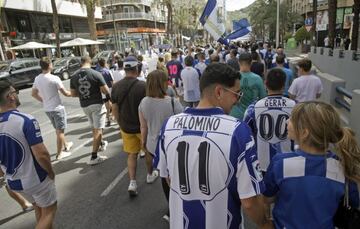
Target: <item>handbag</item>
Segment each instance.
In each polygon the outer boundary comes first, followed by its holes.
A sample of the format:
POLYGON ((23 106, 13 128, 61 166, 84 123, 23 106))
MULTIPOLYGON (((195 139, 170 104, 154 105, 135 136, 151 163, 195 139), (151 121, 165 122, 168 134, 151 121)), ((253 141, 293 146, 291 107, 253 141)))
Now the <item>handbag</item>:
POLYGON ((334 217, 333 221, 335 226, 340 229, 359 229, 360 227, 360 210, 356 208, 351 207, 349 204, 349 185, 347 180, 345 183, 345 194, 342 201, 340 203, 334 217))

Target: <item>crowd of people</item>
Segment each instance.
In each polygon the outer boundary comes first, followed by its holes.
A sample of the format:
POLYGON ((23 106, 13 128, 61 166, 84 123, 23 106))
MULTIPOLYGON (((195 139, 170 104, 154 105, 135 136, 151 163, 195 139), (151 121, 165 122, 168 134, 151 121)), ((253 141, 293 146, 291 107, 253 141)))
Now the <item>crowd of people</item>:
MULTIPOLYGON (((303 59, 296 64, 297 79, 290 67, 284 50, 280 45, 274 52, 270 44, 238 44, 198 47, 189 46, 184 49, 159 50, 156 70, 149 72, 149 67, 143 57, 129 53, 116 56, 113 69, 109 69, 105 60, 100 59, 96 70, 91 68, 91 59, 85 55, 81 60, 83 66, 70 79, 70 90, 66 89, 59 78, 51 74, 52 64, 50 58, 42 58, 40 63, 43 71, 35 80, 31 95, 42 104, 56 132, 57 149, 56 160, 62 160, 71 155, 72 143, 65 140, 66 112, 60 96, 77 97, 92 129, 93 142, 89 165, 94 165, 104 162, 108 157, 99 154, 107 149, 108 142, 103 139, 103 130, 114 122, 119 125, 123 146, 122 151, 126 153, 129 179, 128 190, 130 197, 136 197, 138 193, 136 173, 138 155, 144 153, 147 170, 146 182, 152 184, 160 176, 164 194, 169 204, 169 211, 163 218, 169 220, 171 229, 190 228, 240 228, 242 221, 242 212, 260 228, 334 228, 333 218, 346 193, 349 198, 349 204, 354 207, 359 207, 359 194, 357 185, 360 181, 360 150, 352 130, 341 126, 339 115, 331 105, 318 101, 323 89, 320 78, 311 73, 312 64, 310 59, 303 59)), ((50 228, 55 216, 57 203, 54 177, 49 154, 43 142, 39 125, 34 117, 16 110, 20 103, 15 87, 5 82, 0 82, 0 171, 5 178, 9 194, 25 198, 35 209, 38 228, 50 228)), ((23 201, 21 205, 26 210, 29 204, 23 201)))

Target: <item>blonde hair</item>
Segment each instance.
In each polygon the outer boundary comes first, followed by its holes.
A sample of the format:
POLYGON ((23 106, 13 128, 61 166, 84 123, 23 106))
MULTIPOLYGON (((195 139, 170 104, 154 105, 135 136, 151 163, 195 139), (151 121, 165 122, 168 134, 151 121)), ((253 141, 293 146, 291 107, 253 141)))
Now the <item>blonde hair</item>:
POLYGON ((164 98, 166 94, 167 86, 167 79, 168 79, 167 75, 164 71, 158 70, 154 70, 148 74, 146 84, 146 96, 152 97, 155 98, 164 98))
POLYGON ((166 65, 171 59, 171 54, 168 52, 167 51, 164 55, 164 60, 166 65))
POLYGON ((355 133, 349 128, 345 127, 341 127, 339 114, 336 111, 332 105, 322 102, 305 102, 297 105, 293 110, 291 115, 291 119, 296 137, 301 142, 325 152, 329 149, 330 144, 335 144, 335 152, 340 160, 344 170, 344 173, 347 178, 356 182, 360 182, 360 149, 355 137, 355 133), (301 139, 300 135, 306 130, 309 132, 306 138, 301 139))

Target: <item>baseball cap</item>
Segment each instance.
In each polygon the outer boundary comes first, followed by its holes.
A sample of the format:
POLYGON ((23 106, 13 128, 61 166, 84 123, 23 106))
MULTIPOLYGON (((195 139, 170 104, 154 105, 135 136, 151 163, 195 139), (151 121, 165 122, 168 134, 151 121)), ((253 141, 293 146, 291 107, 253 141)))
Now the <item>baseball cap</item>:
POLYGON ((126 69, 133 68, 138 66, 138 61, 136 57, 132 56, 129 56, 125 58, 124 61, 124 69, 126 69))

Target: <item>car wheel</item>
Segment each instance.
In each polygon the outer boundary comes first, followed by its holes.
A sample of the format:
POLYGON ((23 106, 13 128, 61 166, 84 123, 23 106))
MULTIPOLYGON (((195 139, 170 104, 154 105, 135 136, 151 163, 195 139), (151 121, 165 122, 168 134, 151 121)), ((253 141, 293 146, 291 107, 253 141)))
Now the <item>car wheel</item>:
POLYGON ((69 79, 69 73, 65 71, 65 72, 62 73, 62 79, 65 80, 69 79))

